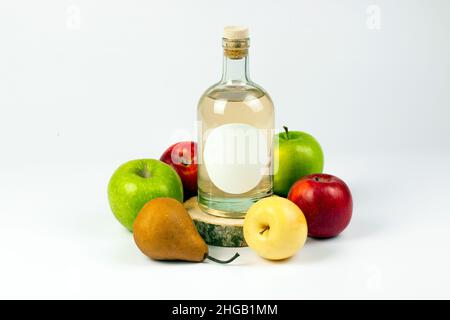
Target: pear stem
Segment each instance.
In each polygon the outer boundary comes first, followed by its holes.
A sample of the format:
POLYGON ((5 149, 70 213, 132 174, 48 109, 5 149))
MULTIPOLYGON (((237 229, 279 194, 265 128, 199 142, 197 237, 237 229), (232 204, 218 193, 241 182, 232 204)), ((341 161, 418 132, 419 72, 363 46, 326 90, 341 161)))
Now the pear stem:
POLYGON ((289 131, 287 126, 283 126, 284 129, 286 133, 286 137, 288 141, 289 139, 289 131))
POLYGON ((206 258, 217 263, 223 264, 227 264, 233 261, 240 256, 239 253, 236 253, 234 256, 229 259, 224 261, 225 260, 220 260, 215 258, 208 255, 206 255, 206 258))

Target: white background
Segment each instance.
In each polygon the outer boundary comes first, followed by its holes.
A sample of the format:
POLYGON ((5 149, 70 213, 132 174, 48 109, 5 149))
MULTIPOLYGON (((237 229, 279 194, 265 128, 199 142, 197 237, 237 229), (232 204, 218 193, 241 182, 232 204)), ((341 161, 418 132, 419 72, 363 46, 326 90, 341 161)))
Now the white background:
MULTIPOLYGON (((450 1, 315 0, 311 1, 181 1, 3 0, 0 7, 0 298, 253 298, 450 298, 450 124, 450 1), (169 144, 193 135, 197 99, 208 86, 219 79, 221 70, 221 33, 224 25, 243 24, 251 28, 251 77, 271 94, 276 106, 276 125, 312 133, 321 143, 325 153, 325 170, 347 181, 354 195, 354 215, 351 225, 340 237, 326 241, 308 240, 305 248, 289 261, 274 263, 260 259, 249 248, 237 250, 243 255, 232 265, 151 262, 137 250, 130 234, 114 219, 107 204, 106 189, 109 177, 122 162, 137 158, 158 158, 169 144)), ((224 259, 232 255, 237 249, 210 248, 213 254, 224 259)))

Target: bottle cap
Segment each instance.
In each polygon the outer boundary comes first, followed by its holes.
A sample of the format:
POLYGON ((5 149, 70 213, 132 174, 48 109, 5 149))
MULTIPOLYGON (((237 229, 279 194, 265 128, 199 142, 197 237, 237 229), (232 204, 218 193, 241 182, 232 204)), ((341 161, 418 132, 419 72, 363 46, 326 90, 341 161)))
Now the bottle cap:
POLYGON ((226 26, 224 29, 223 38, 232 40, 247 39, 249 36, 249 31, 247 27, 239 26, 226 26))

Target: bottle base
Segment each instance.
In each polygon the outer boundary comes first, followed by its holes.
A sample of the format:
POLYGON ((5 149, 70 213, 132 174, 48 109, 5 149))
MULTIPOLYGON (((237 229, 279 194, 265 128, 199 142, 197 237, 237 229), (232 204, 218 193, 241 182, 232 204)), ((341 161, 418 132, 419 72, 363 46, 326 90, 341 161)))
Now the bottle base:
POLYGON ((215 216, 227 218, 233 218, 235 219, 244 218, 250 206, 259 200, 263 198, 271 196, 273 193, 271 189, 270 191, 259 194, 253 197, 245 198, 220 198, 214 197, 214 199, 205 195, 201 192, 199 192, 198 197, 198 204, 201 210, 206 213, 215 216))

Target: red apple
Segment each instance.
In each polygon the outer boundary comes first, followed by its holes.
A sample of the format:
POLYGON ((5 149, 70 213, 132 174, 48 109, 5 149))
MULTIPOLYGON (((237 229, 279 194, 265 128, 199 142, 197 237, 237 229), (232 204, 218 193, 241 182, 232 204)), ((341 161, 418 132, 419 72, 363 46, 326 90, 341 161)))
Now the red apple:
POLYGON ((168 164, 176 170, 182 181, 184 192, 184 199, 186 200, 197 194, 197 145, 195 142, 187 141, 183 141, 174 144, 167 149, 160 158, 160 160, 168 164))
POLYGON ((353 203, 351 193, 346 183, 337 177, 327 174, 312 174, 306 176, 294 183, 289 192, 288 199, 295 203, 302 211, 306 217, 308 228, 308 235, 312 237, 321 238, 327 238, 336 236, 344 230, 351 220, 353 203))

